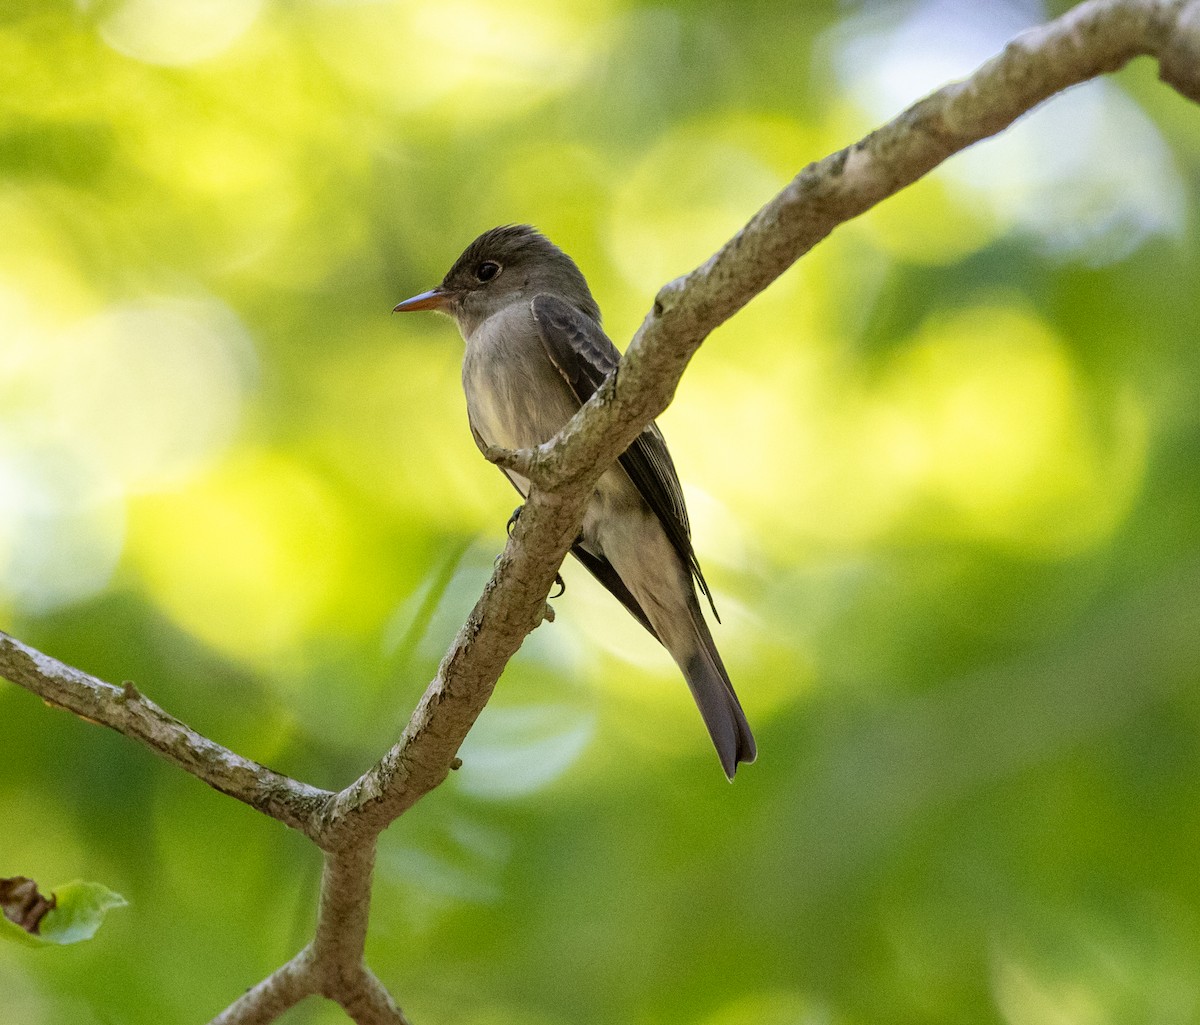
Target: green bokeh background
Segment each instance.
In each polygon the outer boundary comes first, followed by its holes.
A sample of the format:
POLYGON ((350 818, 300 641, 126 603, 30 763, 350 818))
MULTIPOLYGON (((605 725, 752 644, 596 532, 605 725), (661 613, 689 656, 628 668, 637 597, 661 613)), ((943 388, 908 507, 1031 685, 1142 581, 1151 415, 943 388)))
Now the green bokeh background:
MULTIPOLYGON (((557 616, 518 653, 463 752, 465 766, 382 838, 369 949, 372 965, 417 1023, 533 1023, 1161 1025, 1200 1021, 1200 348, 1197 344, 1200 113, 1139 64, 1071 92, 831 237, 706 343, 662 421, 686 486, 699 552, 726 622, 715 632, 759 740, 760 760, 727 786, 676 669, 619 607, 571 564, 557 616)), ((461 343, 446 320, 388 316, 394 302, 432 285, 470 238, 498 222, 534 222, 578 259, 623 346, 662 283, 700 263, 805 163, 844 145, 1066 5, 914 3, 337 2, 242 0, 22 0, 0 4, 0 626, 110 681, 128 680, 214 740, 321 787, 343 787, 392 743, 486 579, 514 496, 469 440, 458 377, 461 343)), ((0 684, 0 875, 99 880, 129 898, 89 944, 49 951, 0 946, 0 1019, 34 1025, 204 1021, 298 949, 311 930, 319 857, 307 842, 110 734, 0 684)), ((293 1025, 344 1021, 336 1007, 308 1002, 283 1019, 293 1025)))

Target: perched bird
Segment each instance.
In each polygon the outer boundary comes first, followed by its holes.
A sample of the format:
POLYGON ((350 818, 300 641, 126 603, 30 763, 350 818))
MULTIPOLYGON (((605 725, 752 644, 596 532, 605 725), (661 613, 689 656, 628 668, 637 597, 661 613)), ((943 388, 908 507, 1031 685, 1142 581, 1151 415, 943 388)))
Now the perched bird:
MULTIPOLYGON (((535 447, 556 435, 617 364, 621 355, 600 326, 601 313, 580 270, 571 258, 530 226, 497 227, 477 237, 455 262, 440 285, 398 304, 394 312, 435 310, 453 317, 466 344, 462 375, 471 432, 482 452, 491 446, 515 449, 535 447)), ((695 587, 710 595, 691 544, 689 522, 679 481, 661 431, 651 423, 597 483, 572 553, 669 652, 683 673, 713 741, 726 776, 732 780, 738 763, 756 759, 755 741, 702 612, 695 587)), ((529 481, 514 471, 504 471, 523 497, 529 494, 529 481)))

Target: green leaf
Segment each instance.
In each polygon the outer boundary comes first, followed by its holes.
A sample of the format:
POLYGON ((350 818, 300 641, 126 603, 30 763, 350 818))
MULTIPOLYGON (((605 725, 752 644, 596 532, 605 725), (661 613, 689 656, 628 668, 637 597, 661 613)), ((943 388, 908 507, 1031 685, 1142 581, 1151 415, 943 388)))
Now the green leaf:
POLYGON ((70 944, 93 938, 110 909, 126 906, 127 902, 121 895, 110 890, 99 883, 76 880, 55 889, 57 904, 43 919, 39 935, 49 943, 70 944))
POLYGON ((127 905, 127 901, 119 894, 98 883, 76 880, 55 888, 53 892, 57 904, 42 917, 37 933, 28 932, 0 914, 0 937, 33 946, 63 945, 81 942, 92 938, 111 909, 127 905))

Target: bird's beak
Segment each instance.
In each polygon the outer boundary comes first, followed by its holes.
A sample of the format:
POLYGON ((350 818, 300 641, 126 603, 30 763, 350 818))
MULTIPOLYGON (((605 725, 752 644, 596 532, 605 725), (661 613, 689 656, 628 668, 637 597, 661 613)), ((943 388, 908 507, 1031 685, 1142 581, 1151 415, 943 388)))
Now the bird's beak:
POLYGON ((427 310, 433 310, 447 312, 452 298, 448 292, 439 287, 424 292, 405 300, 394 307, 393 312, 407 312, 427 310))

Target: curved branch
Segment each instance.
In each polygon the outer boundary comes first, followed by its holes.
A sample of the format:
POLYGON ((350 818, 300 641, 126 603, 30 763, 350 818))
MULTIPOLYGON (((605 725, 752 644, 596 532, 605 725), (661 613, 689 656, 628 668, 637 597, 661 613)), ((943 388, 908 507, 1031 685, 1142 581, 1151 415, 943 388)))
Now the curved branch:
POLYGON ((1103 73, 1115 71, 1140 54, 1160 57, 1160 76, 1185 95, 1200 102, 1200 0, 1088 0, 1047 25, 1025 32, 965 80, 939 89, 857 143, 806 167, 703 266, 662 288, 617 369, 557 437, 536 449, 517 453, 494 450, 487 457, 502 465, 517 465, 536 484, 493 575, 396 746, 325 809, 319 842, 333 849, 377 833, 447 777, 457 751, 512 654, 540 621, 553 576, 575 539, 590 488, 646 425, 668 406, 686 366, 705 338, 837 227, 918 180, 951 155, 999 131, 1055 93, 1103 73))
POLYGON ((298 781, 241 756, 199 734, 141 694, 131 682, 119 688, 42 653, 0 631, 0 675, 40 696, 44 701, 128 736, 211 786, 308 835, 312 835, 315 814, 329 802, 333 794, 298 781))
POLYGON ((209 1025, 266 1025, 307 997, 317 993, 313 970, 313 959, 310 947, 306 949, 249 990, 225 1010, 210 1021, 209 1025))
POLYGON ((365 966, 361 966, 359 974, 333 997, 343 1008, 351 1019, 359 1025, 409 1025, 408 1020, 382 984, 365 966))
POLYGON ((1049 23, 1021 34, 966 79, 939 89, 858 142, 806 167, 703 266, 663 287, 622 360, 611 390, 598 392, 560 434, 536 451, 541 479, 551 483, 569 482, 595 464, 610 465, 645 425, 666 408, 687 364, 706 337, 835 229, 920 179, 950 156, 1001 131, 1052 95, 1101 74, 1118 70, 1139 54, 1160 58, 1160 76, 1184 95, 1200 103, 1200 0, 1088 0, 1049 23))

